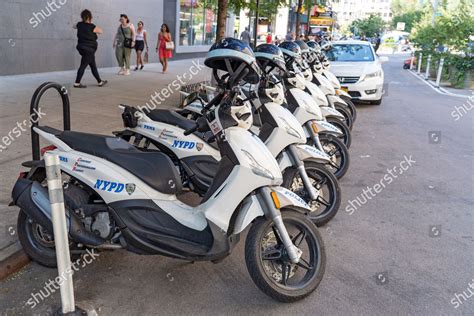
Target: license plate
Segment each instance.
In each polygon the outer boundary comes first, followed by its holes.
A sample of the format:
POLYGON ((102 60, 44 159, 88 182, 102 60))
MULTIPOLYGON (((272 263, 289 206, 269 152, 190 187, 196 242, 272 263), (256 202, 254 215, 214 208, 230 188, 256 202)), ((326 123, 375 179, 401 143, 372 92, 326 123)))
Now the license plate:
POLYGON ((349 92, 348 87, 341 87, 342 90, 346 92, 348 92, 348 90, 349 92))

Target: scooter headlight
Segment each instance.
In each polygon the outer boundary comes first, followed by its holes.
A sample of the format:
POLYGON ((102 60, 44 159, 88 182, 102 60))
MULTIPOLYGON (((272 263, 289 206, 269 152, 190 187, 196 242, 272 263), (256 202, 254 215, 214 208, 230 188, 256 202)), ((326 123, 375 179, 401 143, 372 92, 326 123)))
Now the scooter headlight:
POLYGON ((275 179, 275 178, 271 172, 260 164, 248 151, 242 149, 242 152, 247 156, 249 164, 253 173, 260 176, 273 180, 275 179))
POLYGON ((286 119, 280 116, 279 117, 285 125, 284 127, 286 132, 290 135, 291 135, 297 138, 301 138, 301 136, 298 132, 298 131, 293 128, 287 121, 286 119))

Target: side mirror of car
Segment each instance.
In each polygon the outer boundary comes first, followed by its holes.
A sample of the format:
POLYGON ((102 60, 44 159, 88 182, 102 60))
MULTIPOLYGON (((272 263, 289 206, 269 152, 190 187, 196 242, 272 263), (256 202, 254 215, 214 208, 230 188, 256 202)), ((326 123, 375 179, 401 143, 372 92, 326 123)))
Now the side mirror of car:
POLYGON ((385 63, 389 61, 389 58, 385 56, 382 56, 378 58, 380 62, 381 63, 385 63))

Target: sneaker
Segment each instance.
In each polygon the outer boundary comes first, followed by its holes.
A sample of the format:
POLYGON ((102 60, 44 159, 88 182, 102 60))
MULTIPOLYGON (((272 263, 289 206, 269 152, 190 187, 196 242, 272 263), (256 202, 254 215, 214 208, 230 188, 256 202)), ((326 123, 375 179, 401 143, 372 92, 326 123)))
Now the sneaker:
POLYGON ((124 75, 128 76, 129 74, 130 76, 130 70, 128 69, 127 68, 123 74, 124 75))
POLYGON ((141 65, 140 69, 141 71, 144 67, 144 65, 141 65))
POLYGON ((107 84, 108 81, 106 80, 102 80, 99 84, 98 82, 98 86, 101 87, 107 84))
POLYGON ((134 70, 135 71, 137 71, 139 68, 137 65, 134 70))
POLYGON ((123 68, 121 68, 118 73, 118 75, 123 75, 125 71, 125 69, 123 68))
POLYGON ((76 88, 86 88, 87 86, 80 83, 74 83, 73 87, 76 88))

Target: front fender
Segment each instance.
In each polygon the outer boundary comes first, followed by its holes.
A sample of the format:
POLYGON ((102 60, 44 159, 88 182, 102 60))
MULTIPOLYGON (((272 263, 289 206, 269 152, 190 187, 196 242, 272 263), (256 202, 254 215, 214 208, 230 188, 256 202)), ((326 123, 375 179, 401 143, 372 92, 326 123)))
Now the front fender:
POLYGON ((280 208, 289 207, 291 207, 304 212, 310 212, 312 211, 308 204, 300 197, 296 194, 289 190, 283 187, 277 186, 279 187, 274 187, 270 188, 277 194, 278 199, 280 203, 280 208))
POLYGON ((342 96, 346 97, 350 99, 352 99, 352 98, 349 93, 348 93, 345 91, 341 89, 337 89, 336 92, 336 93, 338 96, 342 96))
POLYGON ((333 106, 337 103, 340 103, 346 106, 348 106, 348 104, 342 99, 339 96, 335 95, 328 95, 328 100, 331 106, 333 106))
POLYGON ((298 156, 301 161, 313 161, 319 163, 326 164, 330 163, 330 157, 325 153, 321 151, 313 146, 311 146, 303 144, 299 144, 295 146, 294 147, 298 156))
POLYGON ((343 134, 341 130, 332 124, 326 121, 315 121, 316 125, 318 129, 318 133, 328 133, 337 136, 342 136, 343 134))
POLYGON ((324 117, 336 117, 336 118, 344 120, 345 118, 340 112, 335 109, 334 109, 330 107, 320 107, 324 117))
POLYGON ((241 204, 239 212, 235 220, 234 225, 233 234, 237 234, 241 232, 256 218, 264 215, 264 211, 259 201, 255 194, 245 197, 245 200, 241 204))

